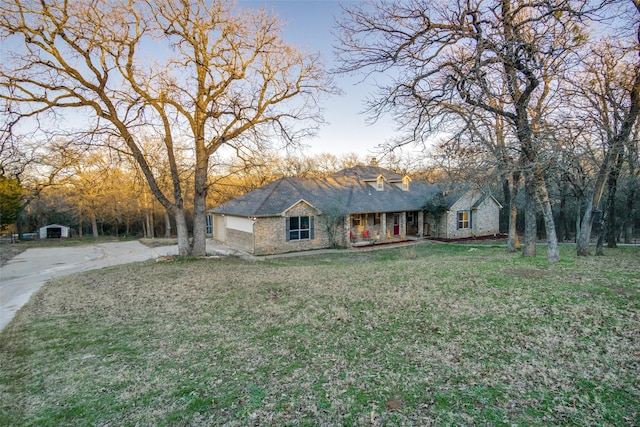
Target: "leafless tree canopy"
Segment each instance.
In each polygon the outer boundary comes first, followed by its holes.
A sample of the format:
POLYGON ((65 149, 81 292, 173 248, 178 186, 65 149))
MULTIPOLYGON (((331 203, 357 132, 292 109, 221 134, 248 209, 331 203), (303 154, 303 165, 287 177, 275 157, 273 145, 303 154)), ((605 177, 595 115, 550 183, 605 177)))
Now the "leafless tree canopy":
MULTIPOLYGON (((0 3, 0 36, 5 44, 11 46, 11 53, 0 69, 0 98, 5 112, 13 117, 42 120, 45 114, 57 114, 66 109, 73 109, 79 126, 96 138, 119 141, 120 148, 135 158, 159 202, 177 218, 182 253, 204 254, 204 221, 209 156, 225 145, 241 153, 254 150, 278 137, 286 144, 294 143, 315 129, 320 122, 318 98, 331 90, 318 56, 297 50, 282 40, 279 20, 265 12, 239 8, 226 1, 185 0, 170 2, 101 0, 61 1, 6 1, 0 3), (177 149, 186 143, 193 155, 194 203, 194 244, 189 248, 184 220, 183 192, 175 159, 177 149), (154 135, 163 142, 173 185, 172 192, 167 193, 160 188, 141 143, 141 135, 154 135)), ((42 123, 31 119, 30 125, 42 123)), ((14 125, 8 132, 17 131, 14 125)))
MULTIPOLYGON (((535 214, 536 206, 530 200, 537 199, 542 209, 549 243, 548 260, 558 260, 553 212, 545 178, 553 160, 552 143, 563 128, 561 111, 573 107, 562 89, 575 78, 591 43, 590 24, 609 25, 613 6, 624 11, 629 4, 617 1, 596 3, 585 0, 497 0, 493 1, 473 0, 441 1, 412 0, 394 1, 374 0, 364 4, 348 5, 346 18, 340 23, 337 33, 341 43, 336 46, 341 64, 340 73, 362 73, 366 76, 384 75, 378 91, 367 100, 368 111, 374 119, 388 113, 396 118, 402 136, 387 146, 390 150, 406 144, 421 143, 426 148, 431 137, 440 136, 441 148, 463 160, 479 153, 486 154, 509 181, 516 182, 520 174, 524 175, 527 198, 526 212, 535 214)), ((526 220, 525 253, 533 254, 535 250, 535 215, 526 220)), ((627 106, 629 97, 621 96, 617 100, 627 106)))

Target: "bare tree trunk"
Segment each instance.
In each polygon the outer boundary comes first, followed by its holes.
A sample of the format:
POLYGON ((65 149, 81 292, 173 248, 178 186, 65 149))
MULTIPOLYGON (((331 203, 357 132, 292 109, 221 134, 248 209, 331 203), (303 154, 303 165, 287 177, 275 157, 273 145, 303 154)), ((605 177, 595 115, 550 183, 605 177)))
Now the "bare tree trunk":
POLYGON ((171 221, 169 212, 165 208, 164 212, 165 226, 165 238, 170 238, 171 236, 171 221))
POLYGON ((191 256, 206 256, 206 175, 199 177, 196 174, 196 188, 194 198, 194 212, 193 235, 193 240, 191 250, 191 256))
MULTIPOLYGON (((23 226, 23 218, 24 206, 18 213, 16 219, 16 231, 18 236, 18 240, 23 240, 22 238, 24 233, 23 226)), ((10 240, 13 241, 13 238, 10 240)))
POLYGON ((536 192, 532 181, 531 176, 525 176, 525 242, 522 254, 523 257, 536 257, 537 230, 537 221, 536 216, 537 211, 536 192))
POLYGON ((559 253, 558 241, 555 226, 551 204, 548 196, 548 192, 544 180, 539 180, 538 193, 540 198, 547 237, 547 260, 550 262, 558 262, 560 258, 559 253))
POLYGON ((81 241, 83 238, 83 216, 82 209, 79 209, 78 212, 78 236, 81 241))
POLYGON ((604 256, 604 249, 603 251, 606 229, 606 224, 608 223, 606 210, 603 214, 602 220, 598 228, 599 233, 596 245, 596 256, 604 256))
POLYGON ((206 199, 208 190, 207 181, 209 163, 208 159, 209 155, 206 151, 204 144, 204 128, 202 128, 196 138, 196 167, 194 177, 194 205, 193 210, 194 214, 193 223, 193 240, 190 255, 200 257, 206 256, 206 199))
POLYGON ((193 239, 191 251, 192 256, 206 256, 206 207, 204 200, 194 200, 194 212, 193 235, 193 239))
POLYGON ((507 252, 512 253, 520 250, 520 246, 519 237, 517 231, 517 197, 520 174, 517 172, 513 172, 508 179, 509 207, 509 222, 507 246, 507 252))
POLYGON ((95 214, 92 214, 91 217, 92 233, 94 238, 98 238, 99 237, 99 233, 98 229, 97 220, 95 214))
POLYGON ((589 247, 591 236, 591 232, 593 224, 593 217, 594 201, 595 197, 590 197, 587 202, 583 216, 580 228, 576 242, 576 248, 578 256, 589 256, 589 247))
POLYGON ((146 213, 146 219, 145 217, 146 223, 146 237, 152 239, 155 237, 152 214, 150 210, 147 210, 146 213))
POLYGON ((567 213, 567 193, 563 189, 560 203, 559 224, 561 230, 560 234, 562 237, 562 241, 570 241, 570 235, 569 216, 567 213))
POLYGON ((617 232, 615 200, 618 184, 618 178, 624 161, 624 157, 621 153, 609 174, 608 183, 607 217, 606 224, 606 232, 607 246, 610 248, 617 248, 617 232))
POLYGON ((581 214, 582 202, 582 198, 578 196, 576 199, 576 206, 575 227, 575 233, 574 242, 578 243, 577 242, 578 238, 580 234, 581 224, 582 212, 581 214))
MULTIPOLYGON (((625 228, 624 233, 625 243, 629 244, 632 242, 633 234, 633 215, 635 202, 637 193, 636 188, 640 181, 636 175, 637 168, 639 160, 637 143, 628 143, 627 157, 629 176, 627 187, 627 193, 625 219, 625 228)), ((635 140, 639 139, 636 135, 635 140)))
POLYGON ((595 251, 596 256, 603 256, 604 254, 604 249, 603 251, 604 243, 604 237, 605 233, 603 229, 599 234, 596 245, 596 253, 595 251))
POLYGON ((180 256, 188 256, 191 254, 190 249, 188 228, 185 215, 183 210, 179 210, 173 215, 176 221, 176 225, 178 238, 178 248, 180 256))
POLYGON ((635 186, 633 185, 633 181, 630 181, 629 189, 628 190, 626 203, 625 226, 625 243, 629 245, 632 241, 633 233, 633 213, 636 195, 635 186))

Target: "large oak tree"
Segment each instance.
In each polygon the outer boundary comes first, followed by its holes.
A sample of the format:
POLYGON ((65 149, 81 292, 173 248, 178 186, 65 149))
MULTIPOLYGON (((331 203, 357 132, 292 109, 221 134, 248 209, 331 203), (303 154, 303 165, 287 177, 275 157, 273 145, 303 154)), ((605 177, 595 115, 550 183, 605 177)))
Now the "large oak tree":
POLYGON ((257 150, 277 139, 285 144, 294 143, 320 123, 318 99, 321 94, 332 91, 318 56, 300 51, 282 40, 279 19, 263 11, 244 9, 224 0, 177 0, 171 1, 91 0, 61 1, 1 0, 0 5, 0 40, 11 51, 0 66, 0 96, 5 113, 22 120, 10 132, 19 132, 23 126, 40 126, 51 131, 53 119, 81 118, 76 124, 95 141, 117 141, 120 149, 132 156, 138 164, 156 198, 176 219, 180 255, 205 255, 205 223, 209 160, 212 154, 224 147, 240 152, 257 150), (172 184, 170 193, 163 190, 149 158, 141 147, 140 135, 155 134, 163 143, 172 184), (190 151, 193 186, 193 241, 189 241, 185 195, 175 152, 183 148, 186 141, 190 151), (74 115, 58 116, 59 112, 73 110, 74 115))

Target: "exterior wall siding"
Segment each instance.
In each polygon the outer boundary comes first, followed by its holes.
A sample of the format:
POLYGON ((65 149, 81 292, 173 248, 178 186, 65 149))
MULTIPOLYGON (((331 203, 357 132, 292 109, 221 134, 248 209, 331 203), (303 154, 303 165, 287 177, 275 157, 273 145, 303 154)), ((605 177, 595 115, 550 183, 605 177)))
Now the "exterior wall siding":
POLYGON ((246 252, 253 253, 254 249, 254 235, 250 233, 243 231, 232 229, 226 228, 226 244, 232 247, 246 252))
POLYGON ((454 204, 446 215, 446 224, 443 231, 447 232, 445 237, 451 239, 493 235, 499 233, 499 207, 491 198, 487 197, 475 210, 471 208, 484 194, 478 191, 470 191, 466 193, 454 204), (457 214, 460 211, 471 211, 471 228, 458 229, 457 214))
POLYGON ((226 220, 224 215, 218 214, 213 214, 213 237, 214 239, 222 242, 226 242, 226 220))
POLYGON ((476 229, 476 235, 483 236, 499 234, 499 215, 500 207, 491 199, 487 197, 477 210, 477 221, 474 219, 474 229, 476 229))
MULTIPOLYGON (((305 202, 300 202, 286 212, 285 216, 269 217, 263 217, 257 218, 254 225, 255 245, 255 249, 253 253, 257 255, 264 255, 324 248, 332 246, 326 223, 322 215, 318 215, 317 211, 305 202), (311 216, 314 218, 314 239, 293 240, 287 241, 286 217, 311 216)), ((340 226, 336 234, 340 239, 339 244, 344 244, 344 229, 340 226)))

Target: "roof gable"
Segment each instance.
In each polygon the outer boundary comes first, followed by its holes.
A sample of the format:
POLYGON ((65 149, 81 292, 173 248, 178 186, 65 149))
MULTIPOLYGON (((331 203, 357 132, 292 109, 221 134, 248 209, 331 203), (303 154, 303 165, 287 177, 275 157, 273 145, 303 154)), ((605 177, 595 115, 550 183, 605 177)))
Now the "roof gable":
POLYGON ((300 205, 305 205, 314 210, 319 212, 317 213, 321 213, 321 211, 314 206, 314 205, 303 199, 301 199, 295 202, 284 211, 283 210, 283 214, 290 211, 294 209, 300 205))

